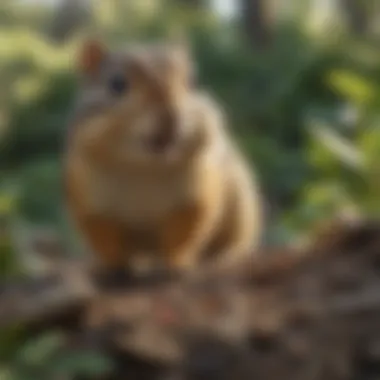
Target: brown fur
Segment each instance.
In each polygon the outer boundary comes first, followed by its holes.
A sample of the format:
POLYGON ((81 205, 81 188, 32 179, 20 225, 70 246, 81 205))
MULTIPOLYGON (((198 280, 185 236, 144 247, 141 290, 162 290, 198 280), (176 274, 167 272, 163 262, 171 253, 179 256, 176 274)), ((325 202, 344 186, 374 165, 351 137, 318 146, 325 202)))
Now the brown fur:
POLYGON ((262 226, 261 203, 254 177, 224 126, 224 119, 217 106, 209 97, 190 87, 191 64, 189 58, 181 49, 154 46, 143 49, 131 49, 124 55, 103 52, 108 59, 102 70, 97 62, 88 63, 88 59, 100 59, 99 50, 85 60, 91 72, 83 72, 86 81, 79 104, 79 116, 74 121, 73 132, 68 145, 66 167, 67 200, 70 211, 78 227, 93 250, 105 264, 117 267, 123 265, 143 249, 153 249, 155 256, 172 268, 191 268, 212 251, 223 260, 248 253, 258 244, 262 226), (162 115, 170 116, 178 137, 164 153, 153 153, 143 144, 166 126, 162 115), (104 94, 104 72, 121 71, 128 79, 131 87, 126 96, 113 99, 104 94), (92 95, 98 91, 98 98, 92 95))

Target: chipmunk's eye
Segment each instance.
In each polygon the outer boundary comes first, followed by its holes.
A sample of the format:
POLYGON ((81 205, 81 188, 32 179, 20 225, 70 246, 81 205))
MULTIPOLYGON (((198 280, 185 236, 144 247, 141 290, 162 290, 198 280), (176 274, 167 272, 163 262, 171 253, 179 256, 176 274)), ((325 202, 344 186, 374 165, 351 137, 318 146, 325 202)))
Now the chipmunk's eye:
POLYGON ((116 75, 112 77, 111 77, 109 81, 109 88, 113 95, 119 96, 122 95, 128 91, 128 83, 126 79, 123 75, 116 75))

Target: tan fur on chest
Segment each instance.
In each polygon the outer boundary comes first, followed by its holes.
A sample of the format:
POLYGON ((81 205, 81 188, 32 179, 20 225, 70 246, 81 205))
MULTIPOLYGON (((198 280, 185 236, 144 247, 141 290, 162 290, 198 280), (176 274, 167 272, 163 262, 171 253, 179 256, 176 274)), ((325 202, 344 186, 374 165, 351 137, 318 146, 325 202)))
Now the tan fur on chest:
POLYGON ((192 202, 203 189, 209 176, 209 169, 213 162, 206 163, 207 157, 188 166, 183 166, 169 170, 157 171, 153 168, 144 172, 125 169, 121 171, 109 169, 101 169, 82 161, 77 158, 75 166, 81 173, 83 193, 87 195, 85 202, 89 214, 109 216, 135 228, 152 228, 159 226, 160 222, 177 209, 192 202))
POLYGON ((141 224, 148 225, 157 223, 169 213, 186 201, 191 195, 187 185, 186 178, 177 178, 169 176, 164 176, 134 175, 130 173, 125 173, 119 177, 115 177, 110 173, 97 173, 90 178, 91 186, 95 189, 92 200, 94 207, 102 213, 119 218, 124 222, 135 225, 141 224))

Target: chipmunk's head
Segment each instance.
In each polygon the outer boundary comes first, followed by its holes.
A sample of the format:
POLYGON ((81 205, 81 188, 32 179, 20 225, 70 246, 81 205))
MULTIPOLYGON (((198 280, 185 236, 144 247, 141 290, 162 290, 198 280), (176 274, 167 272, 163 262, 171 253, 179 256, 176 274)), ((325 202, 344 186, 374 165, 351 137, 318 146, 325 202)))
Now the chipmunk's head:
MULTIPOLYGON (((92 41, 84 43, 79 59, 83 82, 81 94, 84 106, 83 119, 88 121, 101 115, 103 122, 103 128, 114 128, 115 150, 120 149, 128 160, 147 162, 181 158, 194 139, 195 131, 191 100, 194 94, 192 61, 185 44, 156 44, 131 47, 123 51, 110 52, 100 42, 92 41)), ((87 128, 91 129, 91 122, 82 124, 87 128)))

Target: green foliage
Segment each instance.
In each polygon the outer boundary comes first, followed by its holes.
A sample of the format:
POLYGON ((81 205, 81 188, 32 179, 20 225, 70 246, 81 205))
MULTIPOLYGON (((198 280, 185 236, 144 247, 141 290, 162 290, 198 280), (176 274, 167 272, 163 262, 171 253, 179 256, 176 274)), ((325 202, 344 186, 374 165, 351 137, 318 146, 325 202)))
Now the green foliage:
POLYGON ((371 103, 374 101, 376 93, 376 84, 370 82, 365 78, 349 71, 344 70, 332 71, 328 77, 328 81, 331 86, 338 92, 345 95, 348 99, 347 100, 360 105, 371 103))
POLYGON ((70 348, 66 339, 62 334, 53 332, 31 340, 24 343, 11 360, 12 365, 9 367, 5 367, 4 371, 9 379, 16 380, 49 380, 56 377, 71 378, 78 376, 96 378, 109 373, 113 368, 113 363, 105 356, 91 350, 70 348))
POLYGON ((342 102, 348 105, 356 116, 342 125, 337 124, 331 117, 326 119, 323 123, 309 123, 311 133, 306 148, 308 161, 313 171, 313 179, 304 184, 298 207, 285 217, 284 223, 299 231, 308 232, 315 225, 328 218, 332 218, 338 215, 379 217, 380 213, 380 183, 379 179, 380 167, 380 124, 379 101, 380 97, 379 74, 370 76, 364 66, 363 70, 333 69, 326 76, 326 82, 339 96, 342 102))
POLYGON ((12 229, 13 216, 17 213, 17 200, 15 195, 9 194, 11 193, 4 188, 0 190, 0 280, 6 280, 14 277, 21 273, 21 266, 18 259, 13 242, 12 229))
MULTIPOLYGON (((276 44, 268 51, 259 55, 245 45, 233 25, 224 25, 211 13, 176 6, 176 1, 168 2, 166 7, 160 7, 160 2, 128 2, 114 0, 100 4, 94 20, 112 44, 138 39, 142 40, 167 36, 177 31, 186 31, 191 38, 200 75, 200 82, 210 89, 225 107, 237 137, 251 142, 246 144, 247 152, 258 166, 266 193, 288 207, 296 202, 300 186, 307 179, 308 165, 304 160, 305 134, 304 114, 309 108, 335 102, 337 98, 335 89, 326 85, 323 80, 332 66, 340 59, 341 53, 332 46, 319 44, 317 40, 311 40, 301 29, 281 24, 276 44)), ((0 32, 4 45, 11 45, 12 49, 3 51, 4 72, 8 72, 9 87, 12 97, 8 127, 9 132, 4 140, 5 148, 0 151, 0 162, 4 163, 6 169, 17 169, 28 198, 22 201, 22 210, 28 218, 54 220, 57 216, 53 204, 57 188, 52 177, 49 181, 40 161, 53 162, 62 150, 67 120, 75 87, 75 79, 69 67, 77 41, 71 41, 64 47, 54 47, 39 34, 26 32, 20 23, 17 28, 0 32), (41 176, 45 176, 44 184, 39 185, 41 176)))
POLYGON ((34 162, 24 166, 20 171, 19 198, 19 207, 21 214, 29 220, 39 223, 56 222, 60 220, 62 185, 60 165, 55 161, 45 161, 39 162, 34 162))

